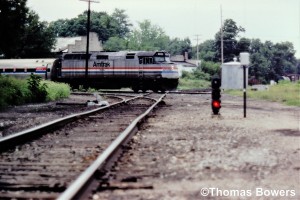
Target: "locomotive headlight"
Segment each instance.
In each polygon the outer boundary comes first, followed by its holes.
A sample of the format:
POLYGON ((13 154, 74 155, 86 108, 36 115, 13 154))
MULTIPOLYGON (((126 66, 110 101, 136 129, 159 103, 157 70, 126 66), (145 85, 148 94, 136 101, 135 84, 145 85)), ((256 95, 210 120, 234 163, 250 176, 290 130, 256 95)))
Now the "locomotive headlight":
POLYGON ((177 66, 172 65, 171 68, 171 70, 178 70, 177 66))

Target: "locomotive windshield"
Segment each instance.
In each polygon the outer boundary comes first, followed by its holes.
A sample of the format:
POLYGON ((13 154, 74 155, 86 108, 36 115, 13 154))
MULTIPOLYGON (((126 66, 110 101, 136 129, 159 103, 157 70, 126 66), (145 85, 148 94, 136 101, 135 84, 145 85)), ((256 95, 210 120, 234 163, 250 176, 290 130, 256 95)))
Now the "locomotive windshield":
POLYGON ((168 62, 168 63, 171 62, 170 59, 170 55, 168 53, 164 52, 156 52, 154 56, 155 63, 168 62))
POLYGON ((160 56, 156 56, 154 57, 155 63, 164 62, 165 62, 165 57, 160 56))

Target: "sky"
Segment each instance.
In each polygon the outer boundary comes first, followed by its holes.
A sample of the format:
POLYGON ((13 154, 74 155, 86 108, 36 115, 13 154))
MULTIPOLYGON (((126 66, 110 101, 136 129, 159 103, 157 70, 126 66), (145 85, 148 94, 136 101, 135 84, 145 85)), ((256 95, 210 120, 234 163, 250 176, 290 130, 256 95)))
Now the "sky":
MULTIPOLYGON (((246 32, 239 35, 242 37, 259 39, 263 42, 268 40, 274 43, 287 41, 292 42, 296 51, 296 57, 300 59, 300 0, 91 0, 99 3, 91 3, 91 10, 98 11, 104 11, 111 15, 115 8, 123 9, 128 16, 131 23, 137 28, 137 23, 148 19, 153 24, 157 25, 163 29, 167 35, 173 38, 177 37, 181 39, 189 37, 194 45, 197 43, 196 36, 197 34, 199 43, 209 39, 214 39, 215 34, 220 28, 222 20, 228 19, 232 19, 236 22, 238 26, 245 28, 246 32)), ((81 0, 27 0, 27 6, 39 14, 41 20, 50 22, 60 19, 68 19, 76 17, 88 8, 88 3, 81 0)))

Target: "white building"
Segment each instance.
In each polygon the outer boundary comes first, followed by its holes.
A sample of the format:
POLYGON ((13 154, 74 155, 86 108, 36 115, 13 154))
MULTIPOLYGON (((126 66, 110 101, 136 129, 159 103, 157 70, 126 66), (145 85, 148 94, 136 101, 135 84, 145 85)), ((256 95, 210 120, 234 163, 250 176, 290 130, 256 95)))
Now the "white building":
MULTIPOLYGON (((60 37, 56 39, 56 44, 53 50, 53 52, 70 52, 68 53, 77 52, 84 52, 86 51, 87 37, 85 36, 79 36, 77 37, 60 37)), ((97 33, 91 32, 89 34, 89 51, 103 51, 103 49, 101 41, 99 41, 97 33)))

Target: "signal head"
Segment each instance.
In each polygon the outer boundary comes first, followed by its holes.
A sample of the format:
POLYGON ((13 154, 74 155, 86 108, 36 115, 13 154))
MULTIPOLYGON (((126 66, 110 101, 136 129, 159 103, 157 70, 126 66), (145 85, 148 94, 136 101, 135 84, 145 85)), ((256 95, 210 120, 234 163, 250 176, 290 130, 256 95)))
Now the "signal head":
POLYGON ((215 108, 221 108, 221 101, 219 100, 213 100, 212 103, 212 107, 215 108))

